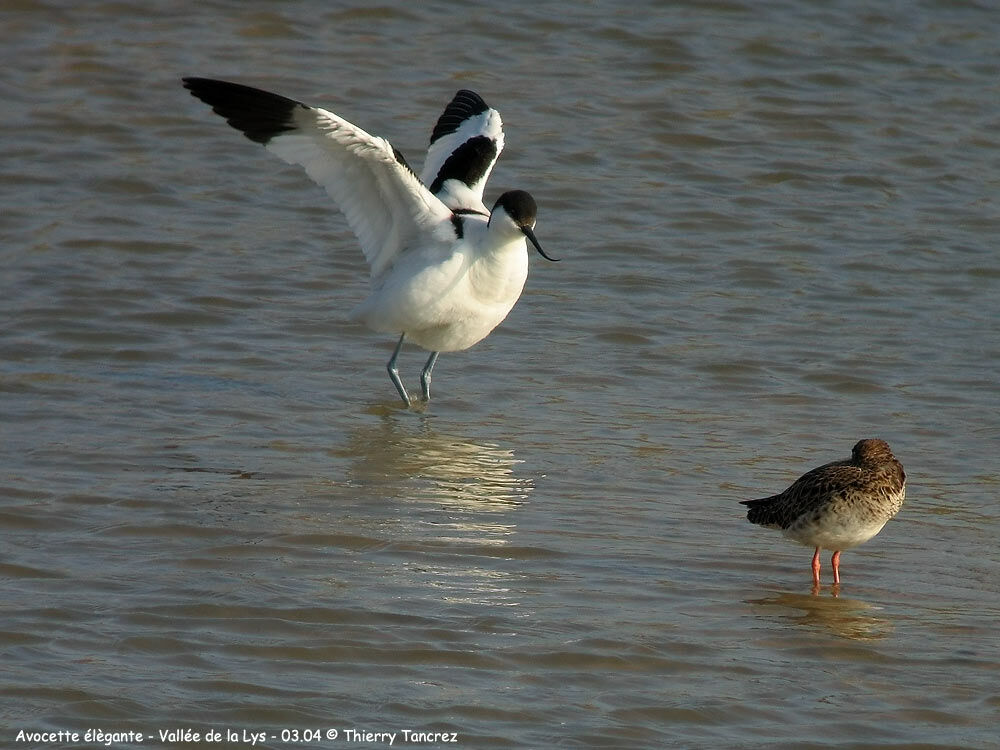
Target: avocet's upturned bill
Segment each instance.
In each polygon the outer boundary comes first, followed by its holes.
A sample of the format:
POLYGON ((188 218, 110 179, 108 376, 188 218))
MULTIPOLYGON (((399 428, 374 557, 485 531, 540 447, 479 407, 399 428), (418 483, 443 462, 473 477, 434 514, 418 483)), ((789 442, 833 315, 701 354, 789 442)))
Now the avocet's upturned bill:
POLYGON ((371 135, 329 111, 248 86, 204 78, 185 77, 182 84, 237 129, 288 163, 298 164, 336 201, 357 237, 371 269, 371 293, 349 316, 376 331, 400 335, 386 369, 405 405, 412 404, 395 365, 405 338, 431 352, 421 374, 422 400, 429 401, 431 372, 439 353, 464 350, 486 337, 507 315, 523 291, 528 265, 526 239, 549 261, 534 235, 536 204, 527 191, 504 192, 489 211, 482 202, 483 189, 504 143, 500 115, 472 91, 460 90, 434 126, 423 173, 419 178, 387 140, 371 135))

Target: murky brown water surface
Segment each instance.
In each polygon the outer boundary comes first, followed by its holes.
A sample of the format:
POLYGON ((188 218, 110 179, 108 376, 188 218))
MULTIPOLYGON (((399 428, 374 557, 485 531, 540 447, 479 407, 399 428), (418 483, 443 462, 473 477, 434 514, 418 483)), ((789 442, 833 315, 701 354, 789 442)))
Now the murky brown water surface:
MULTIPOLYGON (((7 3, 0 12, 0 130, 0 744, 21 748, 85 745, 16 739, 17 731, 144 731, 150 745, 221 746, 158 740, 160 729, 266 731, 265 747, 387 747, 387 741, 349 740, 348 730, 457 732, 458 747, 997 747, 1000 397, 1000 206, 1000 14, 976 3, 718 3, 466 4, 386 2, 371 10, 324 3, 7 3), (486 195, 528 188, 539 202, 538 239, 562 264, 533 263, 525 295, 500 330, 469 352, 441 356, 428 411, 402 412, 383 368, 394 342, 345 321, 366 290, 366 268, 342 217, 312 182, 230 129, 178 85, 182 74, 233 78, 325 106, 391 141, 418 165, 433 121, 457 88, 475 88, 504 115, 508 143, 486 195), (857 438, 885 437, 909 471, 908 504, 874 541, 843 556, 844 587, 809 594, 809 552, 745 522, 738 500, 777 492, 808 468, 846 455, 857 438), (281 730, 322 730, 321 741, 293 743, 281 730)), ((402 377, 414 386, 424 353, 404 350, 402 377)))

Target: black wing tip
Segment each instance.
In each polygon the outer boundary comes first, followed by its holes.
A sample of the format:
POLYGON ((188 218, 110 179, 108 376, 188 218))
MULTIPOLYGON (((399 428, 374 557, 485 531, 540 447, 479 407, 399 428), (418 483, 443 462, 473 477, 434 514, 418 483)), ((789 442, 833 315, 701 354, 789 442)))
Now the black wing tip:
POLYGON ((289 101, 293 101, 279 95, 261 89, 238 83, 217 79, 193 76, 181 77, 182 85, 200 99, 202 95, 214 97, 233 97, 238 96, 257 97, 261 96, 289 101))
POLYGON ((476 92, 466 89, 461 89, 453 97, 438 120, 431 134, 430 143, 432 144, 442 137, 454 132, 467 120, 488 111, 489 107, 483 99, 476 92))
POLYGON ((253 87, 226 81, 192 76, 181 78, 182 84, 194 96, 210 106, 215 113, 223 117, 233 127, 243 132, 246 137, 258 143, 265 144, 281 133, 296 129, 292 113, 296 107, 309 108, 302 103, 277 94, 253 87))
POLYGON ((477 93, 469 89, 460 89, 453 98, 452 103, 459 102, 475 114, 479 114, 488 110, 488 106, 483 98, 477 93))

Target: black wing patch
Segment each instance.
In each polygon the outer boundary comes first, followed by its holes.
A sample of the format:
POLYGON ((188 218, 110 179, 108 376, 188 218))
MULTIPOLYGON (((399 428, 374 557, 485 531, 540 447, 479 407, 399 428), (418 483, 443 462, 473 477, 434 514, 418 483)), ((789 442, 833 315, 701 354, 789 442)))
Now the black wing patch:
POLYGON ((496 158, 497 154, 496 144, 492 139, 485 136, 475 136, 458 147, 446 160, 439 170, 429 188, 431 192, 437 194, 446 180, 455 179, 470 187, 482 179, 496 158))

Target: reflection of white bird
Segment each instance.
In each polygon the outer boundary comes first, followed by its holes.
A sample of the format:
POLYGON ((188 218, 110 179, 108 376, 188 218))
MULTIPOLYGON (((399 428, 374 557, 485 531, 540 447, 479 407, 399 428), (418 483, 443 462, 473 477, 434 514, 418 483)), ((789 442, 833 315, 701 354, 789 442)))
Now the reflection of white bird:
POLYGON ((829 463, 809 471, 781 493, 769 497, 741 502, 749 507, 748 520, 752 523, 781 530, 784 535, 807 546, 816 547, 812 562, 813 584, 818 587, 820 580, 820 549, 833 550, 832 563, 835 584, 840 584, 839 561, 841 550, 859 545, 874 537, 901 508, 905 494, 905 475, 902 465, 894 456, 888 444, 881 439, 864 439, 855 444, 850 459, 829 463))
POLYGON ((500 116, 472 91, 459 91, 439 119, 433 131, 423 176, 419 178, 387 140, 371 135, 333 113, 251 87, 203 78, 184 78, 184 86, 237 129, 287 162, 300 165, 340 206, 371 267, 372 291, 350 316, 376 331, 401 335, 387 367, 391 379, 407 407, 411 401, 398 375, 396 361, 405 338, 431 352, 421 376, 422 398, 428 401, 431 372, 439 352, 465 350, 485 337, 507 316, 522 292, 527 274, 526 238, 549 261, 533 234, 537 204, 526 191, 503 193, 489 212, 482 202, 483 188, 504 142, 500 116))

